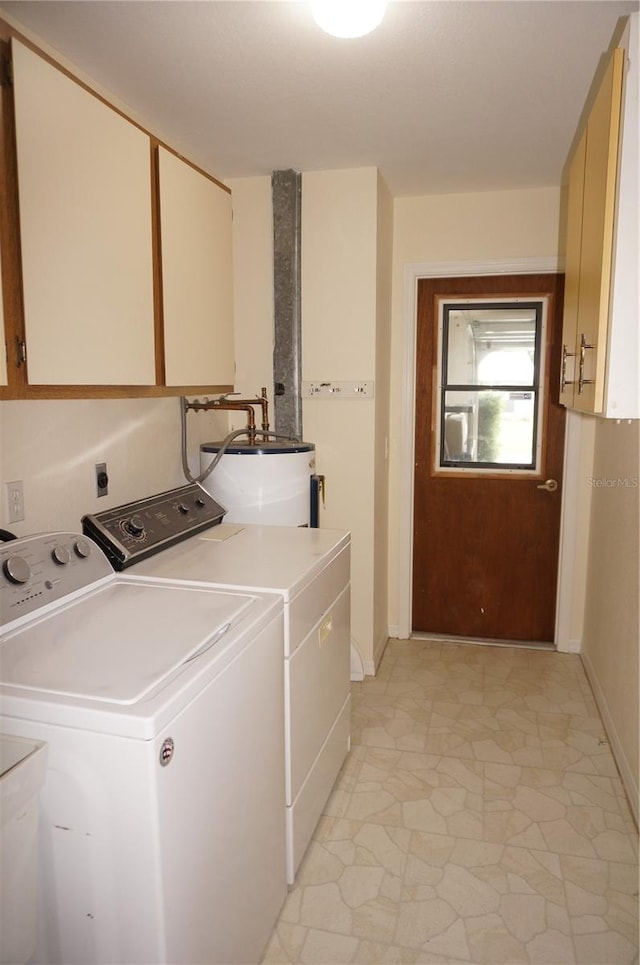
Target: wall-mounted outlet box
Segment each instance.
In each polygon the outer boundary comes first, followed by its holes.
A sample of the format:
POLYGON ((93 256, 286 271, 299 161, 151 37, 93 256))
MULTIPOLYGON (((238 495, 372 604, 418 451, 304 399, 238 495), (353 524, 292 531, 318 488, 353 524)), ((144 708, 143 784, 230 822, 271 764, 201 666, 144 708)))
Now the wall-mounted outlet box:
POLYGON ((105 462, 100 464, 96 464, 95 468, 96 476, 96 493, 98 497, 108 495, 108 486, 109 480, 107 472, 107 466, 105 462))
POLYGON ((22 480, 6 482, 7 518, 9 524, 25 520, 23 484, 22 480))

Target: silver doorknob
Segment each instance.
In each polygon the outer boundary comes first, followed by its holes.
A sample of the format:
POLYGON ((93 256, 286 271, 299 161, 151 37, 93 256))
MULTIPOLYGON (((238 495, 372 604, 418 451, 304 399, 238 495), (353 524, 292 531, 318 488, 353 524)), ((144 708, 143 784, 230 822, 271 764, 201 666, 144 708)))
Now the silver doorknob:
POLYGON ((551 478, 546 480, 543 484, 539 484, 537 487, 538 489, 547 491, 548 492, 555 492, 558 488, 558 484, 557 480, 551 478))

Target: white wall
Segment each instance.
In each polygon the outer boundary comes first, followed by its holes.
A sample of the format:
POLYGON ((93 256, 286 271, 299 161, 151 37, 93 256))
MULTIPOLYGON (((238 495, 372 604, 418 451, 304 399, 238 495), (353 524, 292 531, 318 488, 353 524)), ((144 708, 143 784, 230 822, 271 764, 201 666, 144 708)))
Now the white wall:
MULTIPOLYGON (((4 486, 1 503, 1 526, 20 536, 42 531, 63 530, 79 531, 82 514, 101 511, 125 502, 185 484, 181 466, 179 401, 175 398, 157 399, 16 401, 0 403, 0 478, 5 482, 19 479, 24 482, 25 521, 14 524, 8 524, 4 486), (109 495, 98 499, 95 493, 95 463, 108 462, 109 495)), ((218 436, 219 415, 198 416, 188 416, 191 471, 198 470, 198 441, 218 436)))
POLYGON ((405 265, 416 263, 478 262, 482 261, 558 257, 560 190, 555 188, 456 195, 444 195, 394 199, 393 283, 391 369, 389 561, 389 624, 393 631, 398 626, 399 580, 399 537, 401 500, 406 497, 401 488, 403 315, 404 310, 403 295, 405 265))
POLYGON ((639 693, 640 491, 640 422, 620 423, 609 420, 589 420, 595 423, 595 447, 592 473, 581 481, 591 491, 591 512, 589 536, 588 570, 582 656, 603 717, 619 768, 623 777, 637 818, 639 807, 639 745, 640 723, 638 709, 639 693))
MULTIPOLYGON (((378 171, 374 168, 303 173, 302 188, 302 381, 376 380, 376 356, 378 237, 378 171)), ((350 400, 314 398, 303 400, 304 436, 316 444, 317 469, 326 476, 326 508, 321 514, 321 525, 351 530, 352 536, 352 637, 365 662, 368 672, 372 672, 377 641, 374 617, 375 557, 376 399, 350 400)), ((386 615, 382 647, 386 641, 386 615)))
POLYGON ((389 462, 388 458, 389 444, 390 378, 393 233, 393 200, 382 178, 378 175, 377 271, 376 316, 375 472, 373 521, 374 527, 374 615, 374 662, 378 664, 388 637, 388 564, 389 462))
POLYGON ((248 398, 260 393, 262 387, 266 385, 271 402, 273 389, 274 302, 273 283, 273 237, 271 177, 230 179, 227 183, 232 192, 233 222, 234 306, 236 358, 235 389, 244 397, 248 398))

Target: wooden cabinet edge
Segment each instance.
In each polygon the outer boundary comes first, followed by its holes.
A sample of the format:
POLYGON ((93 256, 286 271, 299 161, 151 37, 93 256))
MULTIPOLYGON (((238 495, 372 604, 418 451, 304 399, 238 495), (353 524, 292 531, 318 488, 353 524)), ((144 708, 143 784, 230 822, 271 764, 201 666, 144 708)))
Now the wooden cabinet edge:
POLYGON ((207 394, 216 395, 233 392, 234 385, 169 386, 96 386, 80 385, 40 386, 26 385, 18 387, 0 385, 0 401, 71 399, 111 399, 134 398, 166 398, 207 394))
POLYGON ((24 383, 24 372, 23 363, 19 361, 19 348, 24 342, 24 316, 22 282, 21 244, 17 182, 17 163, 14 131, 15 125, 12 87, 9 81, 10 71, 10 28, 0 19, 0 50, 3 62, 3 81, 0 87, 0 182, 4 190, 4 204, 0 205, 0 247, 2 251, 2 289, 4 325, 4 337, 7 361, 7 384, 2 387, 2 394, 18 392, 24 383))

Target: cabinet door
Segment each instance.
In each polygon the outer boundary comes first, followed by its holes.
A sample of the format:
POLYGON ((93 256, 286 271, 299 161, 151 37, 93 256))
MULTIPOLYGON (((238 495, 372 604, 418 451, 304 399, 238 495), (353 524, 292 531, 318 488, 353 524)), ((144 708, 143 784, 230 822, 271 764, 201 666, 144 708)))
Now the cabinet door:
POLYGON ((579 142, 570 164, 568 189, 566 255, 563 330, 563 351, 560 392, 559 400, 561 404, 573 406, 578 369, 576 348, 578 317, 583 208, 584 178, 586 151, 586 131, 579 142))
POLYGON ((601 412, 603 408, 606 366, 607 330, 610 303, 615 206, 624 51, 616 48, 609 63, 588 119, 586 141, 577 339, 576 345, 578 386, 574 398, 574 406, 582 411, 601 412))
POLYGON ((159 148, 160 225, 166 386, 208 385, 231 386, 234 381, 232 247, 231 197, 225 189, 167 150, 159 148))
POLYGON ((151 153, 149 137, 93 94, 15 39, 12 43, 15 98, 18 174, 28 379, 30 384, 146 385, 155 383, 155 355, 151 199, 151 153))

